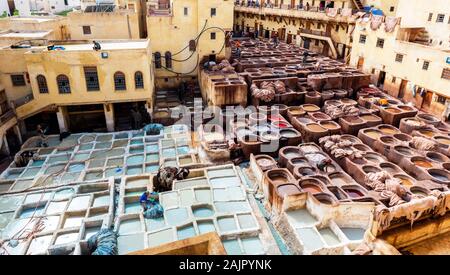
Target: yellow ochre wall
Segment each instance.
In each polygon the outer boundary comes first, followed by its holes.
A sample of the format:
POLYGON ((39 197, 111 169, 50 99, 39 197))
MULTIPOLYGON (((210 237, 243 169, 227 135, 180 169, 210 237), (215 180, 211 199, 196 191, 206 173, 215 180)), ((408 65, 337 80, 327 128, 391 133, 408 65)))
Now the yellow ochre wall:
POLYGON ((0 18, 0 30, 25 31, 46 31, 53 30, 53 35, 52 39, 60 40, 64 40, 69 39, 69 36, 67 28, 67 17, 57 16, 44 16, 28 17, 24 18, 16 16, 6 18, 0 18))
MULTIPOLYGON (((24 55, 27 63, 27 68, 30 76, 35 105, 55 104, 60 105, 87 104, 121 102, 144 100, 151 102, 154 89, 154 85, 153 70, 151 66, 151 50, 147 39, 147 47, 136 49, 116 49, 96 51, 89 50, 85 51, 45 51, 29 52, 24 55), (100 91, 87 91, 86 87, 83 66, 96 66, 100 85, 100 91), (71 94, 59 94, 57 86, 56 77, 60 74, 64 74, 68 76, 70 81, 71 90, 71 94), (126 79, 126 91, 115 91, 113 75, 118 71, 124 72, 126 79), (46 77, 49 93, 45 94, 39 93, 36 77, 41 74, 46 77), (144 89, 135 89, 134 74, 137 71, 142 71, 144 79, 144 89), (101 52, 107 52, 109 56, 106 60, 101 57, 101 52)), ((33 111, 33 104, 25 104, 20 111, 22 114, 33 111)))
MULTIPOLYGON (((172 61, 172 71, 183 74, 177 76, 197 76, 198 70, 198 62, 205 56, 212 54, 216 54, 218 58, 225 56, 225 48, 221 51, 224 41, 225 35, 219 28, 207 29, 211 27, 218 27, 228 31, 232 31, 233 19, 233 8, 234 4, 232 0, 177 0, 172 2, 172 14, 168 15, 147 15, 147 27, 148 37, 152 43, 152 47, 153 53, 160 52, 162 57, 162 65, 165 66, 165 61, 164 56, 167 50, 173 54, 172 61), (178 54, 175 54, 187 46, 190 40, 195 39, 205 25, 207 19, 206 31, 201 35, 197 45, 196 53, 191 52, 188 47, 178 54), (216 8, 216 16, 210 17, 210 8, 216 8), (210 39, 210 32, 216 32, 216 37, 215 41, 210 39), (188 15, 184 16, 184 7, 188 7, 188 15), (186 60, 179 63, 175 60, 186 60)), ((156 70, 156 79, 173 78, 178 75, 162 68, 156 70)))
POLYGON ((68 26, 70 33, 71 39, 75 40, 92 39, 140 39, 139 13, 131 10, 119 10, 121 11, 87 13, 79 11, 72 12, 68 14, 68 26), (91 34, 83 34, 83 26, 90 26, 91 34))

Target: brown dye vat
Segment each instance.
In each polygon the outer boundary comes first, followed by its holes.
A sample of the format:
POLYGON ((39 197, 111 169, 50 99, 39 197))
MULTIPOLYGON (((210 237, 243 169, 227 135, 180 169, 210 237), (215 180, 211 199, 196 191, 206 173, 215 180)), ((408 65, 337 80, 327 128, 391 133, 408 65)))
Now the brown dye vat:
POLYGON ((400 110, 396 108, 388 107, 390 108, 385 108, 386 111, 392 113, 396 114, 401 113, 401 110, 400 110))
POLYGON ((311 123, 306 125, 307 129, 313 132, 324 132, 328 130, 316 123, 311 123))
POLYGON ((415 111, 415 109, 411 107, 403 105, 399 105, 396 107, 406 112, 410 112, 415 111))
POLYGON ((395 136, 393 137, 401 141, 408 142, 412 140, 412 138, 408 135, 404 134, 400 133, 402 134, 396 134, 392 135, 395 136))
POLYGON ((322 121, 330 121, 331 119, 331 117, 324 113, 320 112, 316 112, 309 114, 310 117, 319 122, 322 121))
POLYGON ((435 140, 440 143, 446 145, 450 145, 450 138, 445 137, 441 136, 437 136, 433 138, 435 139, 435 140))
POLYGON ((335 204, 337 202, 335 198, 331 195, 326 193, 318 193, 314 194, 314 197, 321 203, 329 205, 335 204))
POLYGON ((330 179, 329 181, 328 177, 321 175, 315 174, 317 175, 313 175, 309 177, 312 178, 313 178, 318 180, 326 186, 330 186, 331 184, 330 179))
POLYGON ((381 169, 377 167, 369 165, 365 165, 367 166, 363 166, 362 169, 366 174, 371 173, 381 172, 381 169))
POLYGON ((391 135, 399 133, 399 131, 393 127, 387 126, 379 126, 378 129, 379 130, 383 133, 389 135, 391 135))
POLYGON ((439 124, 441 120, 429 114, 421 113, 422 114, 417 114, 416 117, 421 120, 428 124, 434 125, 435 126, 439 124))
POLYGON ((420 133, 426 136, 432 138, 435 133, 433 131, 425 130, 418 130, 420 133))
POLYGON ((364 194, 363 193, 356 189, 345 189, 345 192, 352 198, 358 198, 364 196, 364 194))
POLYGON ((380 141, 386 144, 391 144, 395 143, 395 139, 389 136, 382 136, 384 137, 380 137, 380 141))
POLYGON ((379 165, 381 169, 382 169, 390 174, 393 174, 398 172, 401 171, 400 168, 399 168, 395 165, 391 163, 380 163, 379 165))
POLYGON ((396 146, 394 147, 395 151, 396 151, 401 154, 405 156, 411 156, 413 155, 412 151, 409 147, 401 146, 396 146))
POLYGON ((349 179, 343 174, 339 172, 331 174, 330 173, 329 177, 333 185, 341 186, 344 185, 349 184, 349 179))
POLYGON ((394 175, 394 178, 396 178, 400 180, 402 182, 400 182, 403 186, 408 187, 414 186, 413 185, 413 180, 408 177, 404 175, 394 175))
MULTIPOLYGON (((282 184, 287 183, 291 180, 287 174, 278 172, 278 170, 272 173, 269 173, 268 176, 271 181, 276 184, 282 184)), ((275 170, 271 170, 269 172, 273 171, 275 170)))
POLYGON ((279 152, 279 162, 281 166, 286 167, 287 165, 288 160, 297 157, 302 157, 302 154, 299 148, 297 147, 291 146, 288 146, 281 148, 279 152))
POLYGON ((291 196, 301 194, 301 191, 297 185, 293 184, 281 184, 276 187, 275 192, 273 199, 272 204, 276 209, 281 210, 284 198, 287 196, 291 196))
POLYGON ((318 124, 323 127, 330 130, 335 130, 340 128, 340 126, 334 122, 332 121, 322 121, 318 124))
POLYGON ((305 104, 300 106, 307 112, 315 112, 320 111, 320 109, 317 105, 311 104, 305 104))
POLYGON ((344 99, 341 99, 341 102, 344 104, 352 105, 356 106, 358 104, 355 100, 346 98, 342 98, 344 99))
POLYGON ((382 157, 375 153, 371 152, 364 154, 364 158, 369 161, 377 163, 384 161, 384 159, 382 157))
POLYGON ((379 131, 375 130, 368 130, 364 131, 364 133, 365 134, 369 137, 373 139, 377 139, 381 137, 382 135, 383 134, 379 131))
POLYGON ((371 148, 366 145, 362 144, 354 144, 353 147, 358 150, 366 152, 368 151, 372 151, 371 148))
POLYGON ((369 114, 364 114, 366 115, 361 115, 360 118, 361 118, 368 121, 379 121, 380 119, 379 117, 369 114))

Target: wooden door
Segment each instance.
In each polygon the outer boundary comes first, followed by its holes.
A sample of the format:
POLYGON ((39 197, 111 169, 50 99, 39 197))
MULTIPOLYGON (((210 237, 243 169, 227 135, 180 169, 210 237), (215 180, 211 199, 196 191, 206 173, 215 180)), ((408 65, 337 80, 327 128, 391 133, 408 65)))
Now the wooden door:
POLYGON ((361 70, 363 69, 364 61, 364 57, 359 57, 357 65, 357 69, 361 70))
POLYGON ((289 44, 293 43, 292 42, 292 34, 287 34, 287 41, 285 41, 289 44))

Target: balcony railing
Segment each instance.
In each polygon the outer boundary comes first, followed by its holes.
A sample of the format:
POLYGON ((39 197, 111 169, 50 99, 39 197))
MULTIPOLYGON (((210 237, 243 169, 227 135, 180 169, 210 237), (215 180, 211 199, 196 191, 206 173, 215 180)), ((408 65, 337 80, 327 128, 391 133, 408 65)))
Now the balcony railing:
POLYGON ((172 8, 170 5, 170 3, 154 3, 148 2, 147 5, 147 15, 150 16, 171 16, 172 14, 172 8))
POLYGON ((4 124, 10 120, 11 118, 15 116, 15 114, 13 110, 10 110, 6 112, 0 116, 0 126, 4 124))
MULTIPOLYGON (((322 7, 312 6, 314 7, 303 5, 297 5, 293 6, 289 4, 280 4, 277 6, 271 3, 265 3, 261 5, 260 3, 256 3, 255 1, 235 1, 235 6, 242 7, 252 8, 256 9, 267 8, 271 9, 290 10, 306 11, 311 12, 315 12, 326 13, 327 8, 326 7, 322 7)), ((357 9, 352 9, 351 11, 351 15, 355 14, 360 11, 357 9)), ((342 14, 343 9, 339 8, 337 14, 342 14)))
POLYGON ((12 102, 15 109, 33 100, 34 98, 33 94, 31 93, 25 96, 15 100, 12 102))

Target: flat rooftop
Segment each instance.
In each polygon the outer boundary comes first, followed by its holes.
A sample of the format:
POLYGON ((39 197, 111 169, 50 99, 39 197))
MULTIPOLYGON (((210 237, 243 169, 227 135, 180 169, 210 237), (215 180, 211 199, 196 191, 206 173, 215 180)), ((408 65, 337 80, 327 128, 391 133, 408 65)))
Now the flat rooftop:
POLYGON ((3 38, 44 38, 50 34, 51 34, 52 31, 39 31, 35 32, 12 32, 1 34, 0 35, 0 39, 3 38))
POLYGON ((55 17, 47 17, 41 16, 43 17, 10 17, 6 20, 16 21, 31 22, 36 21, 34 22, 40 23, 52 21, 54 21, 58 19, 55 17))
MULTIPOLYGON (((144 49, 148 47, 149 40, 136 40, 134 41, 99 41, 99 42, 101 46, 101 50, 113 50, 134 49, 144 49)), ((57 46, 61 46, 65 48, 65 51, 91 51, 93 46, 93 43, 85 43, 81 44, 70 44, 54 45, 57 46)))

